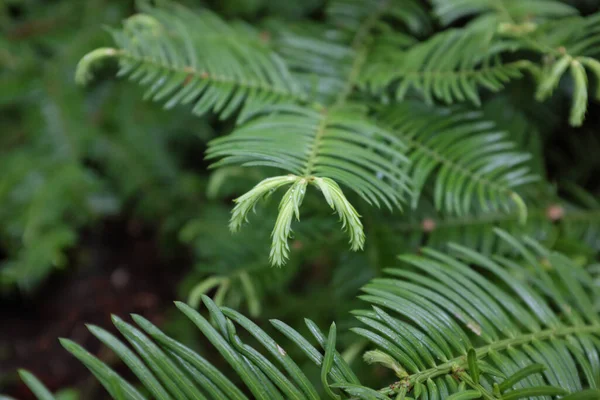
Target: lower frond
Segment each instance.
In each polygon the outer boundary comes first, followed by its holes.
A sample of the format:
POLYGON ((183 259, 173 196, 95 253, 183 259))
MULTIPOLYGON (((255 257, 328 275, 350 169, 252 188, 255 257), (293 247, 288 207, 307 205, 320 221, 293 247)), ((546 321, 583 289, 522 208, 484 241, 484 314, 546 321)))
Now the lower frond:
MULTIPOLYGON (((227 307, 219 307, 205 295, 200 297, 209 315, 203 316, 188 305, 177 302, 177 307, 194 324, 224 362, 217 367, 199 354, 168 336, 140 315, 133 315, 134 325, 113 316, 113 322, 125 341, 97 326, 88 326, 89 331, 115 353, 138 378, 145 392, 158 399, 315 399, 327 397, 338 399, 471 399, 508 400, 544 396, 549 399, 593 399, 599 396, 600 356, 600 317, 597 311, 598 289, 588 284, 592 278, 588 271, 561 254, 549 251, 530 238, 517 239, 500 230, 498 235, 518 252, 518 257, 485 256, 463 246, 451 245, 453 257, 427 248, 419 255, 407 254, 400 257, 406 267, 385 270, 388 276, 374 279, 364 287, 361 298, 372 305, 372 309, 353 312, 362 325, 352 330, 379 349, 366 351, 365 361, 393 370, 397 381, 379 390, 363 386, 336 348, 337 328, 332 324, 327 335, 311 320, 304 320, 315 345, 297 331, 279 320, 270 320, 273 329, 289 340, 276 339, 243 315, 227 307), (292 344, 313 364, 320 368, 321 385, 315 386, 291 354, 292 344), (237 376, 241 382, 230 380, 227 375, 237 376)), ((100 360, 72 341, 62 338, 61 343, 93 373, 114 399, 144 400, 142 393, 100 360)), ((42 400, 53 400, 52 395, 30 374, 22 372, 23 379, 42 400)))
POLYGON ((404 255, 399 258, 406 263, 406 268, 386 270, 389 277, 375 279, 365 287, 361 298, 374 306, 370 311, 356 311, 357 318, 365 324, 365 328, 355 328, 358 334, 367 338, 408 372, 407 376, 384 390, 387 394, 404 393, 420 399, 418 392, 441 398, 470 388, 488 399, 520 398, 541 395, 556 395, 579 392, 586 387, 597 388, 600 374, 600 318, 594 307, 599 292, 587 284, 591 276, 565 256, 547 250, 529 238, 518 240, 501 231, 496 232, 503 240, 517 251, 522 260, 499 256, 487 257, 460 245, 450 245, 455 256, 451 257, 431 249, 423 249, 420 255, 404 255), (541 368, 526 368, 533 364, 542 364, 541 368), (520 373, 519 379, 510 378, 520 373))
MULTIPOLYGON (((265 400, 282 399, 321 399, 320 392, 311 382, 285 349, 286 345, 278 343, 253 322, 232 309, 217 307, 208 297, 202 296, 202 302, 207 308, 214 325, 186 304, 176 303, 178 308, 190 319, 241 380, 246 388, 240 388, 224 374, 226 368, 217 368, 197 353, 166 335, 149 321, 138 315, 132 315, 137 327, 126 322, 117 317, 113 317, 113 323, 133 349, 129 349, 120 339, 99 327, 89 326, 90 332, 113 351, 139 379, 145 390, 158 399, 249 399, 244 392, 250 391, 252 398, 265 400), (250 345, 242 342, 241 338, 250 336, 256 344, 250 345), (238 336, 238 330, 245 334, 238 336)), ((316 348, 297 332, 282 322, 273 320, 272 325, 302 351, 312 363, 322 367, 327 378, 328 392, 337 384, 361 384, 335 348, 335 335, 327 338, 312 321, 307 320, 306 324, 311 334, 319 344, 316 348)), ((104 363, 70 340, 62 339, 60 343, 92 372, 115 399, 144 399, 141 393, 104 363)), ((29 378, 27 384, 35 384, 29 378)))

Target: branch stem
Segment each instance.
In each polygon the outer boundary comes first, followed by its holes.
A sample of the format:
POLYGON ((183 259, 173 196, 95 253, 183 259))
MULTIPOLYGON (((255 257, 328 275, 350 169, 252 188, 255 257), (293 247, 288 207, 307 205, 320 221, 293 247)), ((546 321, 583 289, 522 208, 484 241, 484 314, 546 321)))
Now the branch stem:
MULTIPOLYGON (((477 359, 482 359, 491 353, 497 351, 503 351, 511 347, 518 347, 532 342, 537 340, 542 341, 554 338, 580 334, 600 333, 600 325, 594 324, 592 325, 579 325, 549 329, 522 335, 500 341, 481 347, 475 350, 477 359)), ((405 379, 412 386, 416 383, 420 383, 439 376, 450 374, 458 368, 464 368, 467 364, 467 359, 466 355, 462 355, 437 366, 411 375, 405 379)), ((394 384, 380 390, 380 393, 387 394, 396 393, 394 387, 399 387, 402 385, 394 384)))

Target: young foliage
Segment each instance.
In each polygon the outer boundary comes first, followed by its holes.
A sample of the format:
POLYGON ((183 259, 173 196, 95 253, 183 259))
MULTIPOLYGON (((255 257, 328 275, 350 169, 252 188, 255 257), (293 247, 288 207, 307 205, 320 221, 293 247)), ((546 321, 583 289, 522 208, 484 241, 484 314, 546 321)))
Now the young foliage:
MULTIPOLYGON (((218 369, 202 356, 166 335, 139 314, 132 317, 137 327, 113 316, 113 322, 126 342, 96 326, 89 326, 89 331, 121 358, 152 397, 160 399, 247 399, 248 394, 257 399, 318 399, 323 398, 384 399, 479 398, 503 400, 548 396, 552 398, 582 399, 598 397, 600 320, 597 311, 598 292, 586 270, 578 267, 564 255, 547 250, 528 237, 518 240, 499 230, 498 235, 519 254, 511 258, 485 256, 463 246, 451 245, 454 257, 426 248, 420 255, 408 254, 400 257, 407 267, 386 270, 388 277, 373 279, 363 290, 362 299, 371 304, 372 309, 353 312, 362 325, 351 329, 378 348, 365 352, 366 363, 380 365, 394 371, 396 381, 381 389, 363 386, 336 348, 337 327, 332 323, 327 336, 310 319, 305 322, 315 345, 297 331, 279 320, 271 320, 271 326, 281 334, 277 340, 241 314, 227 307, 219 307, 205 295, 201 298, 213 323, 186 304, 177 303, 177 307, 191 320, 233 371, 218 369), (297 347, 311 363, 319 367, 321 385, 315 386, 288 352, 292 345, 297 347), (238 377, 242 384, 227 377, 230 373, 238 377)), ((105 364, 72 341, 63 339, 62 344, 91 371, 114 399, 145 399, 144 395, 105 364)), ((37 393, 48 396, 29 375, 23 376, 37 393)))
POLYGON ((298 106, 274 106, 268 108, 226 136, 213 140, 207 152, 207 159, 221 158, 213 167, 235 164, 246 166, 268 166, 287 171, 290 175, 265 179, 244 195, 236 199, 230 225, 233 232, 237 231, 258 202, 282 186, 292 185, 281 200, 280 211, 273 233, 271 259, 274 264, 281 265, 288 257, 287 239, 290 233, 292 217, 299 219, 299 210, 306 188, 310 184, 318 188, 331 208, 340 216, 344 229, 348 229, 352 250, 362 249, 364 238, 362 226, 357 212, 347 199, 339 186, 338 182, 355 191, 367 202, 379 206, 381 202, 389 208, 399 207, 404 193, 409 190, 405 171, 407 159, 402 153, 405 147, 401 141, 372 122, 361 107, 346 106, 320 111, 298 106))
MULTIPOLYGON (((598 28, 600 21, 600 15, 598 13, 585 18, 577 17, 571 18, 565 21, 550 23, 540 28, 527 43, 532 48, 546 54, 547 59, 543 67, 536 96, 537 100, 545 100, 550 96, 568 69, 573 83, 573 101, 571 109, 569 123, 574 126, 580 126, 584 120, 588 102, 588 78, 586 70, 592 73, 596 80, 600 80, 600 63, 596 58, 600 53, 598 47, 600 40, 600 32, 598 28)), ((594 97, 600 100, 600 84, 596 89, 594 97)))

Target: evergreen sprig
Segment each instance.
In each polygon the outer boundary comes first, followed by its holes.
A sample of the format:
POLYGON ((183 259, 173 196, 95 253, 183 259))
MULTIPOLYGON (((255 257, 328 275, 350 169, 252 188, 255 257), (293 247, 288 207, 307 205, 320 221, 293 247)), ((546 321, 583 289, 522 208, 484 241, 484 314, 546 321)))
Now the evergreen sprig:
POLYGON ((290 233, 292 217, 299 219, 299 210, 308 184, 318 187, 327 203, 339 214, 345 228, 349 229, 351 247, 355 250, 362 248, 364 240, 362 224, 354 207, 349 203, 337 182, 341 183, 355 191, 368 202, 378 206, 381 202, 390 208, 399 206, 403 192, 409 191, 405 171, 406 159, 402 152, 404 144, 394 136, 370 122, 362 109, 355 107, 335 108, 321 112, 296 106, 269 108, 237 129, 230 135, 214 140, 207 152, 208 159, 223 157, 213 167, 233 164, 269 166, 289 171, 290 175, 271 178, 262 181, 247 193, 235 200, 236 206, 233 211, 230 226, 235 233, 247 219, 247 215, 261 199, 283 186, 292 185, 280 203, 280 213, 274 229, 271 259, 274 264, 281 265, 288 257, 287 239, 290 233))
POLYGON ((468 212, 476 201, 483 210, 510 212, 516 206, 524 223, 527 206, 518 190, 538 178, 529 173, 527 154, 517 150, 502 134, 468 108, 419 110, 420 102, 405 102, 404 98, 417 96, 430 104, 468 102, 480 107, 483 93, 501 91, 514 79, 530 76, 537 80, 537 98, 542 101, 551 94, 566 70, 570 70, 574 85, 571 125, 581 125, 587 108, 588 88, 586 69, 596 74, 600 69, 595 53, 597 16, 578 17, 574 8, 555 1, 523 2, 471 0, 456 2, 433 1, 433 12, 445 25, 467 16, 476 16, 465 27, 447 29, 429 36, 432 25, 424 8, 416 2, 339 0, 327 5, 324 24, 267 24, 273 31, 260 33, 243 23, 225 21, 205 9, 196 14, 179 6, 149 7, 126 21, 122 30, 112 32, 119 47, 98 49, 82 59, 77 76, 83 82, 97 60, 107 56, 120 59, 121 73, 148 87, 147 98, 166 99, 168 108, 179 103, 194 103, 193 112, 200 115, 211 110, 225 119, 238 111, 237 126, 230 134, 211 141, 206 157, 217 161, 212 167, 274 167, 291 175, 276 175, 257 184, 251 191, 237 198, 230 224, 232 231, 238 231, 258 202, 282 186, 291 186, 282 199, 272 236, 271 263, 281 266, 289 257, 288 239, 308 186, 317 186, 350 232, 352 250, 364 247, 363 223, 340 188, 352 190, 370 204, 399 208, 409 194, 414 209, 432 177, 435 208, 460 215, 468 212), (542 63, 530 57, 531 50, 550 58, 542 63), (392 104, 382 106, 364 97, 374 93, 379 101, 392 104), (586 40, 580 32, 592 34, 586 40))

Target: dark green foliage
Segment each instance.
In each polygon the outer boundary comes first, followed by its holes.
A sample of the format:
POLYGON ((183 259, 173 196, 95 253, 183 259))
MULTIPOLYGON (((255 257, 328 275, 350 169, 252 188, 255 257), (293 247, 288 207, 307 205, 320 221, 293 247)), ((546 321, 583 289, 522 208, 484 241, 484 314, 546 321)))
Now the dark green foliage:
MULTIPOLYGON (((4 11, 8 34, 0 38, 0 61, 9 67, 0 71, 0 118, 5 133, 0 140, 0 250, 0 284, 7 291, 34 289, 55 267, 68 268, 78 263, 78 240, 83 230, 95 229, 106 216, 135 216, 155 228, 162 243, 187 252, 194 267, 181 285, 180 311, 198 327, 202 349, 186 347, 138 315, 133 325, 115 317, 114 324, 129 345, 97 326, 89 329, 133 371, 141 384, 130 384, 79 345, 64 339, 62 344, 89 368, 115 399, 262 398, 443 399, 598 398, 600 338, 597 258, 600 247, 598 104, 600 97, 600 14, 597 1, 514 0, 344 0, 285 2, 269 0, 181 1, 71 1, 44 3, 36 0, 17 2, 29 19, 43 12, 62 21, 46 35, 24 34, 20 19, 4 11), (308 336, 293 330, 305 315, 308 336), (114 74, 130 82, 117 82, 107 76, 114 74), (357 296, 371 307, 361 311, 357 296), (256 322, 233 310, 243 308, 256 322), (195 311, 207 307, 209 317, 195 311)), ((33 377, 23 372, 24 379, 40 394, 48 396, 33 377)))
MULTIPOLYGON (((278 334, 271 336, 252 321, 232 309, 218 306, 205 295, 201 299, 213 323, 185 303, 177 303, 177 307, 191 320, 226 361, 243 383, 234 383, 198 354, 167 336, 143 317, 133 315, 137 328, 114 316, 113 323, 136 352, 129 350, 121 340, 96 326, 89 330, 117 354, 135 374, 153 398, 221 398, 246 399, 246 392, 259 399, 304 399, 333 398, 388 399, 390 395, 396 398, 515 399, 578 393, 579 398, 593 398, 599 394, 600 319, 596 305, 598 292, 591 284, 587 268, 577 266, 564 255, 546 249, 530 238, 516 239, 501 230, 497 235, 518 253, 514 258, 488 257, 460 245, 451 245, 453 257, 425 248, 421 255, 407 254, 399 257, 406 265, 386 271, 386 277, 376 278, 363 288, 361 299, 371 304, 371 309, 353 311, 361 324, 352 330, 378 349, 365 353, 365 360, 394 370, 396 378, 389 386, 376 390, 362 385, 336 347, 336 325, 332 323, 327 336, 309 319, 306 324, 315 345, 298 332, 279 320, 270 320, 278 334), (297 345, 307 359, 320 367, 321 387, 315 387, 289 353, 297 345)), ((107 366, 72 341, 62 340, 63 346, 91 370, 114 398, 141 399, 142 395, 107 366)))
POLYGON ((495 92, 503 89, 509 80, 522 77, 521 70, 528 69, 537 82, 537 98, 546 99, 568 67, 573 73, 574 97, 570 120, 573 125, 581 125, 587 106, 587 79, 583 64, 596 74, 594 23, 597 17, 570 17, 577 10, 554 3, 538 2, 526 8, 510 3, 503 9, 485 1, 460 5, 435 2, 435 12, 447 22, 466 14, 483 13, 463 28, 445 30, 419 43, 416 38, 430 31, 425 12, 416 2, 377 1, 370 10, 362 1, 334 1, 326 7, 326 24, 287 26, 273 23, 277 38, 272 43, 245 26, 242 39, 238 22, 228 24, 206 10, 195 16, 176 5, 159 10, 144 9, 148 14, 133 16, 114 35, 118 48, 100 48, 83 57, 78 69, 79 80, 86 81, 94 64, 105 58, 119 58, 122 73, 150 88, 146 95, 157 100, 167 99, 167 109, 181 102, 195 104, 191 112, 203 114, 210 110, 226 118, 241 107, 236 119, 240 126, 229 135, 211 142, 207 158, 222 158, 216 165, 269 166, 289 172, 291 177, 266 179, 237 201, 230 226, 237 231, 250 210, 268 193, 283 186, 292 185, 283 200, 273 234, 271 262, 279 266, 287 260, 289 251, 286 240, 291 231, 292 213, 298 220, 306 186, 316 184, 350 231, 352 249, 362 249, 363 226, 338 184, 358 192, 367 202, 399 207, 405 191, 412 194, 413 209, 435 171, 434 200, 435 208, 461 214, 468 212, 475 197, 484 211, 517 208, 524 221, 527 207, 515 189, 536 180, 526 162, 531 158, 515 148, 493 124, 475 120, 472 111, 420 109, 420 102, 402 102, 381 112, 366 99, 363 89, 389 102, 389 88, 396 103, 408 95, 420 97, 429 104, 436 98, 448 103, 466 100, 481 106, 480 86, 495 92), (529 53, 553 57, 560 46, 561 59, 541 65, 529 53), (578 40, 581 31, 591 32, 590 40, 578 40), (522 20, 530 13, 540 17, 535 22, 522 20), (567 18, 556 30, 555 16, 567 18), (432 123, 429 116, 438 113, 440 119, 432 123), (326 193, 333 189, 334 198, 326 193))

